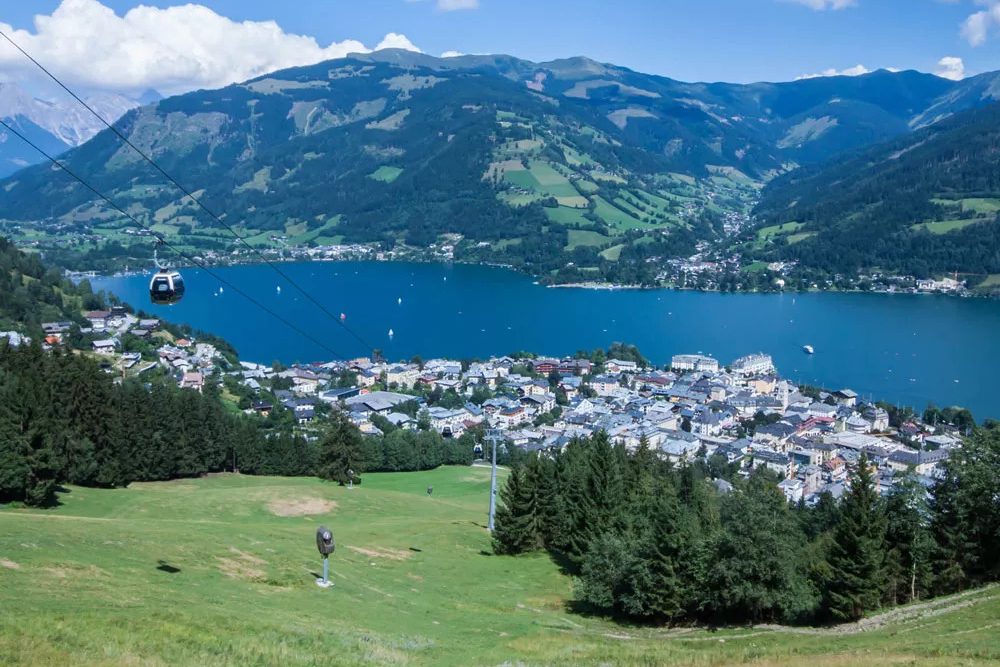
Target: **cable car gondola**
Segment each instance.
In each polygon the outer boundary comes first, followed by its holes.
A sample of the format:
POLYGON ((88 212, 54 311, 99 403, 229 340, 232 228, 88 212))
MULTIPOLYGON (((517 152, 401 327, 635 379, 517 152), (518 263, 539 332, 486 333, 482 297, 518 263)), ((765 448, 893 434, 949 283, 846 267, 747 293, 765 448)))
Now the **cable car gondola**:
POLYGON ((151 303, 158 305, 169 305, 179 302, 183 297, 185 290, 183 276, 176 270, 170 269, 160 264, 154 251, 154 262, 158 269, 151 279, 149 288, 151 303))

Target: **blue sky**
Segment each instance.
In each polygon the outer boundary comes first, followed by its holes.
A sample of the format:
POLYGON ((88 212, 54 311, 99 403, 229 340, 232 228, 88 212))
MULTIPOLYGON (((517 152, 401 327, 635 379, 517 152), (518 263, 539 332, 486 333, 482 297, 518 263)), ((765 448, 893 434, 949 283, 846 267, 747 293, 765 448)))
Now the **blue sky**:
MULTIPOLYGON (((243 0, 200 0, 200 4, 234 21, 276 21, 284 32, 312 36, 321 46, 352 39, 374 48, 387 33, 400 33, 424 52, 505 53, 534 60, 581 55, 687 81, 732 81, 787 80, 808 74, 863 66, 869 69, 887 67, 935 72, 942 57, 961 58, 966 75, 1000 68, 1000 0, 292 0, 283 2, 243 0), (976 14, 976 24, 963 30, 963 24, 976 14), (469 7, 445 11, 448 6, 469 7)), ((50 14, 61 4, 59 0, 35 0, 5 4, 0 21, 31 33, 33 14, 50 14)), ((99 0, 121 17, 138 3, 133 0, 99 0)), ((145 0, 144 5, 167 7, 180 4, 179 0, 145 0)), ((95 4, 98 0, 64 0, 68 3, 95 4)))

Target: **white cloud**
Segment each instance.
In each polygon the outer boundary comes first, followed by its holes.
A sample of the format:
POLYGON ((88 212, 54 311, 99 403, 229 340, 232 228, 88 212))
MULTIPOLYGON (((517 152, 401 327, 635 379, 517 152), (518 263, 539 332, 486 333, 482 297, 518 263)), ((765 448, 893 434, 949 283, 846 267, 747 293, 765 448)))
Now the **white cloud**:
POLYGON ((444 52, 439 56, 442 58, 452 58, 467 55, 462 52, 453 50, 449 50, 444 52))
POLYGON ((965 66, 962 58, 951 56, 947 56, 942 58, 938 61, 935 73, 938 76, 955 81, 962 80, 965 76, 965 66))
POLYGON ((405 35, 396 33, 388 33, 375 48, 375 50, 388 49, 401 49, 420 53, 422 50, 415 46, 405 35))
POLYGON ((442 11, 450 11, 476 9, 479 7, 479 0, 437 0, 436 7, 442 11))
POLYGON ((1000 26, 1000 0, 975 0, 976 4, 986 7, 981 10, 970 15, 963 23, 961 29, 961 35, 974 47, 982 45, 987 39, 991 30, 1000 26))
POLYGON ((838 10, 843 9, 857 5, 857 0, 783 0, 785 1, 803 5, 817 11, 834 10, 838 10))
POLYGON ((818 73, 806 74, 796 77, 796 80, 810 79, 815 78, 839 76, 858 76, 870 73, 872 71, 863 65, 859 64, 855 66, 841 70, 831 68, 818 73))
MULTIPOLYGON (((151 87, 168 95, 199 88, 219 87, 283 68, 309 64, 371 50, 359 41, 350 39, 321 46, 310 36, 287 33, 274 21, 233 21, 202 5, 188 4, 162 8, 140 5, 120 16, 97 0, 64 0, 52 14, 35 16, 34 30, 16 30, 0 21, 0 28, 68 84, 109 90, 137 92, 151 87)), ((0 44, 0 67, 7 75, 36 76, 32 66, 8 44, 0 44)), ((376 48, 401 48, 417 50, 410 40, 401 34, 389 33, 376 48)))

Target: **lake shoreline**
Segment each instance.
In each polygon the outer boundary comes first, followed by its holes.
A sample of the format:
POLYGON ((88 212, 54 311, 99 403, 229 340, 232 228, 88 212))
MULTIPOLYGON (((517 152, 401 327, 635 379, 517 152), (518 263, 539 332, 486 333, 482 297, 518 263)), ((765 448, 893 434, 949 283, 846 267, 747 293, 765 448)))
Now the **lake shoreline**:
POLYGON ((229 289, 219 292, 220 279, 232 282, 261 303, 320 339, 343 358, 366 356, 376 347, 388 358, 480 358, 522 349, 553 357, 606 347, 617 340, 635 344, 654 363, 663 363, 675 354, 705 353, 725 361, 756 352, 770 353, 788 376, 807 384, 848 387, 922 410, 928 403, 965 405, 981 416, 1000 416, 1000 397, 986 391, 1000 374, 1000 348, 994 332, 1000 329, 1000 305, 995 300, 943 298, 937 295, 820 292, 735 293, 676 289, 568 287, 548 289, 522 272, 463 263, 378 261, 285 263, 281 269, 339 319, 343 312, 348 332, 261 263, 214 267, 211 273, 185 269, 187 292, 183 301, 171 307, 149 306, 148 274, 91 279, 94 289, 103 289, 154 315, 214 333, 232 342, 244 358, 292 362, 330 358, 328 351, 285 327, 229 289), (816 355, 803 355, 803 345, 814 346, 816 355))
MULTIPOLYGON (((682 287, 674 285, 651 285, 625 284, 590 281, 562 283, 542 283, 542 277, 509 264, 408 256, 403 257, 381 258, 366 256, 328 257, 294 256, 290 257, 268 257, 266 262, 256 258, 245 261, 203 262, 203 267, 194 264, 176 265, 177 269, 213 270, 226 267, 264 265, 271 263, 291 264, 300 263, 346 263, 359 261, 389 264, 406 264, 457 265, 505 269, 533 279, 536 284, 549 288, 594 290, 599 291, 647 291, 664 290, 712 294, 790 294, 794 295, 828 293, 835 294, 920 295, 929 296, 943 296, 961 299, 975 299, 1000 300, 1000 293, 981 293, 970 290, 960 293, 912 290, 871 290, 834 288, 826 289, 797 289, 785 288, 770 290, 739 290, 727 291, 714 288, 682 287)), ((64 271, 66 276, 75 280, 97 278, 115 278, 145 274, 149 271, 118 271, 107 273, 95 271, 64 271)))

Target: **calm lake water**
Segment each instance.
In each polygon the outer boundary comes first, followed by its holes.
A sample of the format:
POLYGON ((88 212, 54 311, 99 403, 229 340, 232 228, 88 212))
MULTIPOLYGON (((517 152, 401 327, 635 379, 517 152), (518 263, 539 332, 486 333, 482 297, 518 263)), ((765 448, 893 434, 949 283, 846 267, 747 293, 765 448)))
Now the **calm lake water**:
MULTIPOLYGON (((727 363, 741 355, 761 351, 772 354, 782 376, 833 388, 850 387, 863 395, 923 409, 928 403, 968 406, 979 419, 1000 416, 1000 301, 920 295, 844 294, 726 294, 670 291, 555 289, 538 286, 529 277, 503 269, 458 265, 358 262, 303 262, 280 267, 335 314, 345 313, 347 325, 371 346, 381 348, 388 358, 485 357, 524 349, 547 355, 563 355, 620 341, 636 344, 654 363, 666 363, 672 354, 702 352, 727 363), (815 346, 815 356, 802 353, 805 343, 815 346)), ((148 275, 94 279, 92 284, 160 317, 212 332, 232 341, 245 360, 282 362, 329 360, 330 354, 226 288, 220 295, 216 279, 199 270, 185 270, 187 293, 182 303, 162 308, 148 304, 148 275)), ((309 332, 347 359, 372 352, 264 264, 215 269, 217 273, 309 332)))

